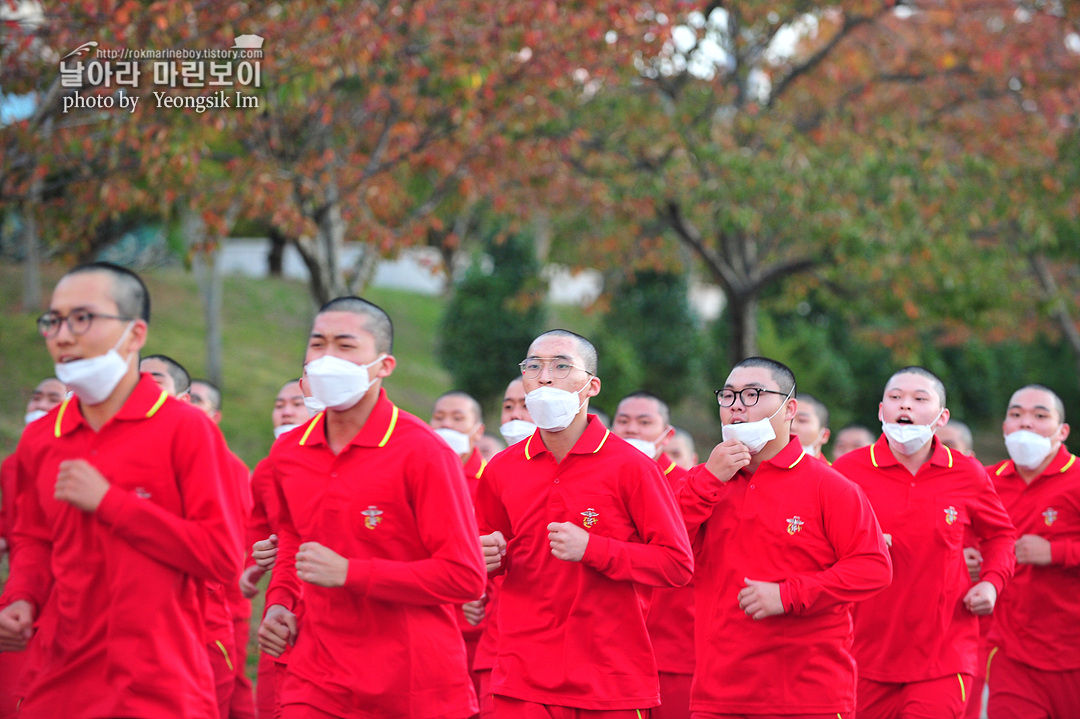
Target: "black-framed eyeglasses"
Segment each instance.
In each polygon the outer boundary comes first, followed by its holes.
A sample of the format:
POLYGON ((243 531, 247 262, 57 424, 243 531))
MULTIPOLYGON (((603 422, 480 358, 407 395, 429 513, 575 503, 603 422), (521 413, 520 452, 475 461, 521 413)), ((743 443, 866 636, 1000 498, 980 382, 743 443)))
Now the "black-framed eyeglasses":
POLYGON ((88 310, 74 310, 65 317, 56 312, 51 311, 45 313, 38 318, 37 323, 38 331, 43 337, 50 338, 54 337, 58 334, 61 324, 66 322, 69 330, 73 335, 81 335, 86 333, 90 328, 95 318, 112 319, 127 321, 133 321, 132 317, 112 315, 92 312, 88 310))
POLYGON ((555 379, 564 379, 569 376, 572 369, 579 369, 590 375, 594 374, 582 367, 573 364, 566 358, 528 358, 519 363, 519 367, 524 378, 533 379, 539 377, 544 365, 548 364, 550 376, 555 379))
POLYGON ((733 406, 737 396, 745 407, 750 407, 755 406, 758 402, 762 393, 772 393, 786 397, 791 393, 752 387, 747 387, 737 391, 729 389, 713 390, 720 406, 725 408, 733 406))

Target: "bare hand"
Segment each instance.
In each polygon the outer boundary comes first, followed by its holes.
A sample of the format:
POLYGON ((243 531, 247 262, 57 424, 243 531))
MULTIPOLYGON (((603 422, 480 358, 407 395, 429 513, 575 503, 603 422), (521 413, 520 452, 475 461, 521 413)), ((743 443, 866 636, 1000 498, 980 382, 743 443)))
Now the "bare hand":
POLYGON ((740 609, 756 621, 767 617, 785 614, 778 583, 766 582, 743 578, 747 586, 740 591, 738 596, 740 609))
POLYGON ((891 548, 893 545, 893 539, 891 533, 883 533, 882 537, 883 536, 886 546, 891 548))
POLYGON ((300 545, 296 555, 295 565, 297 577, 305 582, 324 587, 343 587, 346 581, 348 570, 348 559, 317 542, 307 542, 300 545))
POLYGON ((0 559, 2 559, 8 548, 8 544, 6 540, 2 537, 0 537, 0 559))
POLYGON ((729 439, 715 446, 705 464, 706 469, 722 482, 727 482, 741 469, 747 466, 751 460, 751 453, 745 444, 734 439, 729 439))
POLYGON ((239 586, 244 597, 251 600, 258 592, 258 583, 265 572, 263 569, 256 564, 246 568, 239 579, 239 586))
POLYGON ((503 534, 498 531, 480 537, 487 572, 490 573, 499 569, 505 556, 507 547, 507 543, 503 534))
POLYGON ((471 626, 476 626, 485 618, 486 594, 478 600, 462 605, 463 612, 466 619, 471 626))
POLYGON ((581 561, 586 549, 589 539, 589 532, 572 522, 552 522, 547 526, 552 553, 557 559, 576 562, 581 561))
POLYGON ((966 565, 972 582, 975 583, 979 581, 981 571, 982 557, 981 553, 976 547, 968 547, 963 550, 966 565))
POLYGON ((997 599, 997 590, 991 582, 987 581, 980 581, 973 586, 967 593, 964 598, 964 604, 967 609, 974 614, 982 616, 991 614, 997 599))
POLYGON ((110 487, 109 483, 101 473, 84 459, 61 461, 54 489, 54 499, 65 502, 85 512, 92 512, 97 509, 110 487))
POLYGON ((277 536, 272 534, 266 539, 254 543, 252 551, 252 556, 258 566, 267 571, 272 570, 276 562, 278 547, 278 540, 277 536))
POLYGON ((275 604, 268 608, 258 631, 258 641, 261 649, 273 657, 278 657, 289 647, 294 645, 298 630, 295 614, 281 605, 275 604))
POLYGON ((33 635, 34 610, 30 602, 23 600, 18 600, 5 607, 0 613, 0 651, 21 651, 25 649, 27 642, 33 635))
POLYGON ((1041 565, 1045 566, 1051 564, 1051 546, 1049 541, 1039 536, 1027 534, 1020 537, 1015 544, 1015 550, 1017 562, 1023 564, 1041 565))

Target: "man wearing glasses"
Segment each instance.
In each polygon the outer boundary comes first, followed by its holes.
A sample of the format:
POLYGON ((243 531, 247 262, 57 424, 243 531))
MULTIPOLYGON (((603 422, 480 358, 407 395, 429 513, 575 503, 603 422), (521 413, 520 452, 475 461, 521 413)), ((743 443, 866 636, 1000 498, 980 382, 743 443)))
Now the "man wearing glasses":
POLYGON ((697 608, 696 634, 697 666, 691 694, 691 709, 695 718, 760 715, 849 718, 855 708, 855 665, 850 652, 852 604, 882 590, 891 580, 891 562, 881 532, 865 493, 826 464, 809 457, 790 428, 797 409, 795 378, 789 367, 770 359, 753 356, 734 366, 722 390, 717 390, 724 440, 713 449, 706 463, 693 469, 679 492, 682 511, 695 548, 697 608))
POLYGON ((11 574, 0 604, 0 650, 20 650, 37 628, 27 664, 35 669, 20 707, 20 717, 178 716, 206 718, 218 716, 211 669, 204 645, 200 598, 204 582, 237 582, 242 554, 242 528, 234 523, 236 494, 228 488, 227 450, 219 432, 194 408, 168 397, 148 375, 140 376, 136 358, 147 337, 149 298, 143 282, 132 272, 103 262, 72 269, 56 285, 48 311, 38 322, 60 379, 75 393, 52 414, 28 427, 16 450, 19 484, 19 511, 14 532, 11 574))
POLYGON ((564 330, 553 330, 535 339, 521 365, 527 406, 538 431, 494 458, 485 471, 477 495, 478 516, 489 572, 506 572, 500 596, 498 655, 491 679, 496 717, 600 716, 609 719, 645 716, 660 701, 656 667, 639 596, 640 586, 685 586, 694 570, 690 548, 672 491, 653 460, 612 434, 587 412, 589 400, 600 391, 595 349, 585 338, 564 330))

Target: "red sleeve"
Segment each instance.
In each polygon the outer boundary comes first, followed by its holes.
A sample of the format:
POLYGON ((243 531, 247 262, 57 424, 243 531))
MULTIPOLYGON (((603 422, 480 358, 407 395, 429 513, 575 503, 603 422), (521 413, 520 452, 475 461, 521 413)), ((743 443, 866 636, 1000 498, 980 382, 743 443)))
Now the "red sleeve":
POLYGON ((268 460, 265 459, 257 464, 252 474, 251 489, 253 504, 251 513, 248 519, 245 551, 248 556, 247 566, 255 563, 250 554, 254 543, 268 538, 274 531, 272 527, 269 508, 273 500, 269 496, 274 492, 273 483, 273 473, 268 460))
POLYGON ((682 516, 690 541, 694 543, 702 525, 712 516, 723 483, 702 464, 692 468, 678 489, 677 496, 682 516))
POLYGON ((276 469, 271 465, 273 490, 277 506, 277 519, 276 534, 278 538, 278 551, 265 597, 265 607, 278 604, 295 613, 295 607, 301 596, 301 585, 295 569, 295 557, 299 544, 299 539, 282 489, 281 478, 276 469))
POLYGON ((1080 567, 1080 542, 1070 539, 1061 539, 1051 541, 1051 564, 1072 568, 1080 567))
POLYGON ((52 586, 51 565, 52 542, 48 523, 40 505, 38 493, 34 484, 34 478, 27 465, 29 452, 21 441, 15 452, 15 474, 16 486, 13 497, 17 506, 11 537, 9 576, 0 604, 6 605, 21 600, 29 601, 34 607, 36 617, 48 596, 52 586))
POLYGON ((171 460, 183 509, 182 517, 155 503, 141 500, 134 493, 112 486, 94 514, 108 530, 157 561, 199 578, 222 583, 234 582, 238 579, 243 557, 243 499, 236 478, 235 465, 220 433, 209 421, 196 421, 182 417, 172 433, 171 460))
POLYGON ((979 540, 979 548, 983 559, 980 576, 980 581, 989 581, 994 585, 999 595, 1014 573, 1015 567, 1015 553, 1016 531, 988 475, 983 467, 973 461, 972 464, 979 469, 978 490, 972 514, 972 527, 979 540))
MULTIPOLYGON (((478 531, 481 536, 490 534, 496 531, 500 531, 508 542, 513 536, 512 526, 505 506, 500 497, 500 489, 495 478, 497 472, 493 472, 489 467, 482 475, 477 489, 475 501, 475 512, 478 525, 478 531)), ((511 556, 508 554, 503 557, 503 561, 500 567, 488 575, 494 577, 506 573, 511 556)))
MULTIPOLYGON (((653 462, 641 466, 627 502, 628 513, 634 524, 641 541, 625 541, 596 534, 590 536, 581 562, 615 580, 632 581, 646 586, 677 587, 686 585, 692 577, 694 564, 690 544, 680 511, 669 484, 653 462)), ((623 474, 633 471, 634 467, 628 463, 624 465, 623 474)))
POLYGON ((345 588, 374 599, 421 605, 452 603, 460 604, 478 599, 484 593, 486 576, 473 506, 459 459, 450 452, 432 451, 415 461, 419 466, 409 469, 407 479, 421 542, 430 554, 428 558, 410 561, 375 558, 350 558, 345 588))
POLYGON ((843 603, 863 600, 887 587, 892 579, 892 564, 888 549, 871 506, 861 488, 845 479, 837 477, 835 481, 823 480, 819 486, 819 500, 823 515, 823 529, 837 556, 836 562, 823 571, 787 578, 781 585, 785 611, 798 615, 809 614, 843 603))

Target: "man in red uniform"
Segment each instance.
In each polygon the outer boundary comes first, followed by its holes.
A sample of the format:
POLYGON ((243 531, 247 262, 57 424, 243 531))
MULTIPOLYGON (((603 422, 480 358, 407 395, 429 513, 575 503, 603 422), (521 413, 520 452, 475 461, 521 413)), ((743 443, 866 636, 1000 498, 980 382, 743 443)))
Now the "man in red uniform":
MULTIPOLYGON (((248 524, 248 546, 265 548, 266 557, 262 563, 255 561, 254 550, 241 577, 240 585, 244 595, 250 599, 258 593, 258 583, 266 572, 271 570, 276 559, 276 528, 278 524, 278 501, 273 482, 273 473, 269 458, 264 458, 256 466, 252 474, 253 509, 248 524)), ((272 718, 278 705, 280 681, 283 677, 290 653, 288 649, 276 656, 260 651, 257 671, 256 698, 257 717, 272 718)), ((271 423, 275 441, 307 422, 312 417, 304 402, 304 395, 298 379, 285 383, 277 394, 271 416, 271 423)), ((301 613, 298 606, 295 612, 299 620, 301 613)))
POLYGON ((268 607, 259 634, 261 648, 275 655, 295 643, 280 692, 282 718, 339 717, 465 718, 477 712, 475 693, 466 667, 465 648, 451 607, 479 598, 485 579, 474 514, 458 457, 424 422, 391 404, 380 384, 394 369, 391 320, 380 308, 357 297, 339 298, 323 306, 315 318, 306 353, 305 382, 326 410, 275 443, 269 455, 280 505, 279 550, 266 601, 268 607), (305 614, 299 628, 293 611, 302 593, 305 614))
POLYGON ((724 440, 713 449, 706 463, 692 469, 680 492, 681 507, 695 547, 697 607, 697 670, 693 684, 691 706, 695 719, 762 716, 847 717, 853 715, 857 674, 850 650, 852 605, 881 591, 891 580, 891 566, 884 539, 867 498, 861 490, 830 467, 809 457, 790 428, 797 409, 795 377, 787 366, 765 357, 743 359, 730 373, 723 389, 717 390, 724 440))
MULTIPOLYGON (((15 517, 15 495, 17 484, 15 454, 10 454, 0 465, 0 559, 2 559, 8 548, 15 517)), ((17 714, 17 689, 22 679, 25 660, 25 654, 17 652, 0 652, 0 719, 13 719, 17 714)), ((53 408, 63 401, 67 390, 63 383, 54 378, 49 378, 37 384, 27 405, 24 421, 27 425, 43 417, 53 408)))
POLYGON ((589 399, 600 391, 595 348, 584 338, 564 330, 553 330, 535 339, 521 365, 528 409, 539 430, 495 457, 486 469, 476 499, 489 571, 505 570, 498 608, 499 646, 492 681, 496 717, 638 717, 659 704, 657 672, 639 594, 639 587, 686 585, 694 568, 687 538, 671 489, 654 461, 611 433, 587 412, 589 399))
MULTIPOLYGON (((480 713, 481 719, 493 719, 495 710, 490 678, 495 665, 499 637, 497 620, 498 598, 504 575, 491 575, 488 579, 485 595, 480 601, 470 605, 470 611, 477 612, 477 604, 483 611, 484 622, 483 632, 477 646, 472 665, 473 672, 478 676, 480 713)), ((500 432, 508 444, 512 445, 532 435, 536 428, 526 406, 522 379, 520 375, 509 382, 504 394, 500 418, 500 432)))
MULTIPOLYGON (((255 587, 250 586, 251 568, 255 566, 250 560, 250 552, 245 548, 245 569, 239 582, 225 585, 225 595, 232 619, 233 637, 231 658, 232 688, 228 706, 227 719, 256 719, 253 687, 247 673, 247 648, 250 636, 251 598, 256 592, 247 593, 255 587)), ((222 395, 220 389, 208 380, 193 378, 190 382, 188 396, 191 404, 204 412, 211 421, 220 428, 222 417, 222 395)), ((249 511, 244 518, 245 526, 249 525, 253 503, 251 495, 251 476, 243 462, 234 455, 239 471, 238 475, 242 483, 242 491, 249 511)))
MULTIPOLYGON (((234 589, 239 594, 239 582, 222 583, 207 582, 204 603, 204 620, 205 640, 214 676, 216 696, 221 719, 229 719, 237 682, 236 678, 238 663, 234 603, 230 592, 234 589)), ((158 354, 143 358, 140 362, 140 371, 150 375, 158 386, 171 397, 190 404, 190 390, 192 383, 188 371, 178 362, 169 356, 158 354)), ((251 499, 249 473, 245 463, 229 450, 230 477, 234 490, 241 499, 241 513, 232 519, 238 526, 245 527, 250 513, 251 499)))
MULTIPOLYGON (((473 397, 462 391, 449 391, 438 397, 433 407, 430 425, 461 459, 471 499, 475 501, 476 490, 480 481, 486 462, 481 456, 478 447, 478 442, 484 431, 481 406, 473 397)), ((477 647, 484 630, 484 613, 485 597, 465 604, 457 614, 458 625, 461 629, 467 652, 467 662, 478 698, 481 692, 480 675, 473 667, 477 647)))
MULTIPOLYGON (((653 719, 689 719, 690 693, 695 664, 694 659, 694 590, 692 581, 685 586, 677 588, 659 587, 652 588, 646 624, 658 669, 661 705, 652 711, 653 719)), ((640 450, 655 461, 667 479, 673 492, 677 493, 687 473, 665 451, 676 433, 670 423, 670 411, 666 403, 648 392, 636 392, 622 399, 617 407, 612 426, 612 432, 640 450)))
POLYGON ((1006 447, 1011 458, 992 467, 989 472, 1020 536, 1015 545, 1017 567, 1015 575, 1003 593, 993 615, 989 639, 988 681, 990 688, 988 716, 1021 719, 1063 719, 1076 717, 1080 708, 1080 578, 1080 461, 1063 444, 1070 434, 1061 397, 1043 385, 1028 385, 1013 393, 1003 425, 1006 447))
POLYGON ((998 595, 1012 575, 1015 562, 1012 553, 1014 529, 983 467, 976 461, 942 445, 933 432, 948 421, 944 386, 934 374, 921 367, 905 367, 889 378, 879 410, 884 435, 874 444, 842 456, 833 466, 864 489, 890 542, 895 578, 890 588, 856 606, 853 653, 859 665, 858 712, 859 719, 883 717, 954 719, 962 715, 975 671, 979 616, 992 613, 998 595), (972 584, 964 558, 965 529, 973 529, 983 557, 980 581, 972 584))
POLYGON ((102 262, 73 269, 56 284, 48 311, 38 321, 59 377, 75 394, 41 420, 30 425, 16 448, 19 504, 14 534, 11 574, 0 604, 0 650, 19 649, 38 627, 27 664, 32 677, 19 711, 22 719, 151 716, 217 717, 212 675, 204 644, 200 595, 206 582, 236 582, 240 570, 241 528, 233 525, 235 494, 229 487, 227 452, 219 432, 196 409, 167 397, 148 376, 139 376, 136 358, 147 337, 149 298, 142 281, 131 272, 102 262))

